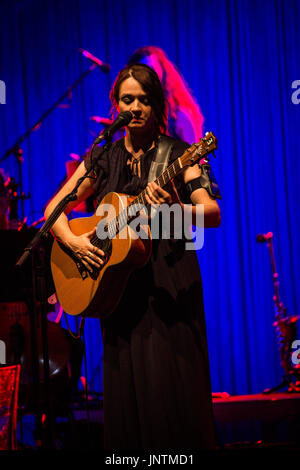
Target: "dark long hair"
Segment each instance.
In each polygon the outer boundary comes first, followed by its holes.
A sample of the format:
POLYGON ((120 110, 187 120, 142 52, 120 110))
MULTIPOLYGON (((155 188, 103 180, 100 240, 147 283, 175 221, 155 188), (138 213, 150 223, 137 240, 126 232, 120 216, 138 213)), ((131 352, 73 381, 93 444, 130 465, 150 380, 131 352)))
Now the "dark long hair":
POLYGON ((116 113, 119 100, 119 93, 121 84, 130 77, 133 77, 141 86, 144 92, 147 93, 154 115, 156 124, 159 132, 165 133, 166 129, 166 109, 164 92, 159 79, 155 71, 151 68, 144 64, 133 64, 126 67, 120 71, 114 83, 110 93, 110 98, 112 105, 112 116, 116 113))

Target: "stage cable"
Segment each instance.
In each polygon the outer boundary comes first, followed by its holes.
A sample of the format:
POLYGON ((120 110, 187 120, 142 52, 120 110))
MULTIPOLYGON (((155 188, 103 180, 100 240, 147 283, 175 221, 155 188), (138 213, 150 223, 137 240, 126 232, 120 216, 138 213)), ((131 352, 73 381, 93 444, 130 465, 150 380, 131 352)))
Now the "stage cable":
POLYGON ((91 436, 90 413, 88 399, 88 383, 87 376, 88 378, 87 357, 86 350, 85 333, 84 329, 85 323, 85 317, 81 317, 80 325, 79 326, 78 333, 74 334, 69 325, 66 312, 64 312, 64 315, 67 327, 68 330, 70 335, 75 339, 82 339, 83 347, 84 364, 85 382, 84 387, 85 401, 87 421, 88 430, 88 434, 89 438, 91 436))
POLYGON ((88 399, 88 377, 87 358, 86 349, 85 334, 84 329, 83 327, 82 331, 83 351, 84 355, 84 359, 85 379, 85 387, 84 385, 85 393, 85 404, 86 408, 87 424, 87 432, 89 438, 87 442, 91 442, 90 438, 91 436, 91 428, 90 413, 88 399))

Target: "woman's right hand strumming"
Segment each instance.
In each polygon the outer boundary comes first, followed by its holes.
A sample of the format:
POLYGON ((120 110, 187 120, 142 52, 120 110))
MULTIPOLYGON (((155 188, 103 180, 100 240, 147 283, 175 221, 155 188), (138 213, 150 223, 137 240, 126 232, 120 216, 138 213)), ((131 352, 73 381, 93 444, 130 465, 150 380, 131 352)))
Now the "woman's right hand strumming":
MULTIPOLYGON (((79 187, 77 193, 77 200, 68 204, 68 206, 65 210, 59 217, 51 229, 53 233, 66 247, 70 249, 89 271, 91 272, 96 268, 100 268, 104 262, 102 258, 105 256, 105 253, 92 244, 91 240, 96 235, 96 227, 91 231, 78 236, 74 235, 70 229, 67 216, 77 204, 89 197, 94 192, 92 187, 93 181, 91 178, 86 178, 79 187)), ((79 178, 83 177, 86 173, 84 162, 82 162, 75 172, 60 190, 48 204, 45 211, 45 218, 47 219, 58 203, 68 194, 73 190, 79 178)))
POLYGON ((103 258, 105 254, 102 250, 98 248, 91 243, 91 239, 95 236, 96 232, 96 228, 91 231, 83 234, 79 236, 74 235, 68 236, 68 238, 64 240, 64 244, 69 248, 84 265, 91 273, 94 268, 99 268, 104 264, 103 258))

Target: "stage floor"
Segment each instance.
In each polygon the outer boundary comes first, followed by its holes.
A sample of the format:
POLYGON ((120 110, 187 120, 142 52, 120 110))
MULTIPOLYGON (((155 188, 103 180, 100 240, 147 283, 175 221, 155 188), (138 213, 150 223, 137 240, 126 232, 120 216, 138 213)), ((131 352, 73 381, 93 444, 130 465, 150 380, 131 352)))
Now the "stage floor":
MULTIPOLYGON (((213 398, 213 406, 218 443, 218 448, 234 450, 265 448, 277 448, 287 450, 300 450, 300 393, 288 393, 261 394, 230 396, 226 398, 213 398)), ((57 431, 61 438, 62 448, 68 450, 77 449, 100 449, 103 444, 103 426, 104 418, 102 405, 99 400, 90 400, 89 407, 89 422, 87 418, 87 411, 84 404, 74 406, 71 413, 71 419, 57 418, 57 431)), ((33 434, 34 430, 34 416, 23 416, 23 433, 19 431, 18 435, 20 444, 34 446, 33 434)))

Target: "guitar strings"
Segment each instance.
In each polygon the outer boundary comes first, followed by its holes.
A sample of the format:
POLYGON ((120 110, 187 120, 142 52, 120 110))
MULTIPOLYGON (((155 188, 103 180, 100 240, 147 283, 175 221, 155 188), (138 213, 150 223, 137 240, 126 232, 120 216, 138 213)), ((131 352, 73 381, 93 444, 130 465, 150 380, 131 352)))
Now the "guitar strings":
MULTIPOLYGON (((110 239, 114 238, 129 222, 131 218, 136 218, 137 213, 141 211, 143 207, 148 207, 149 205, 146 201, 145 197, 146 193, 146 188, 125 208, 113 219, 106 224, 104 228, 108 234, 110 239)), ((194 153, 195 147, 198 155, 204 157, 206 153, 211 153, 209 152, 203 152, 203 141, 210 145, 215 142, 212 137, 206 136, 206 138, 202 138, 198 144, 194 144, 186 150, 182 156, 177 158, 155 181, 160 187, 164 187, 167 183, 180 173, 184 168, 181 162, 182 158, 187 154, 194 153)), ((91 243, 95 246, 100 247, 101 239, 96 235, 91 238, 91 243)))
MULTIPOLYGON (((129 222, 131 219, 136 217, 138 212, 140 212, 145 206, 146 208, 150 205, 147 202, 145 197, 146 193, 146 188, 125 208, 113 219, 105 225, 104 229, 108 234, 110 239, 114 238, 129 222)), ((182 168, 179 162, 180 158, 179 158, 169 166, 155 181, 160 187, 164 186, 173 178, 177 175, 182 168)), ((91 238, 91 243, 95 246, 100 247, 100 238, 96 235, 91 238)))

